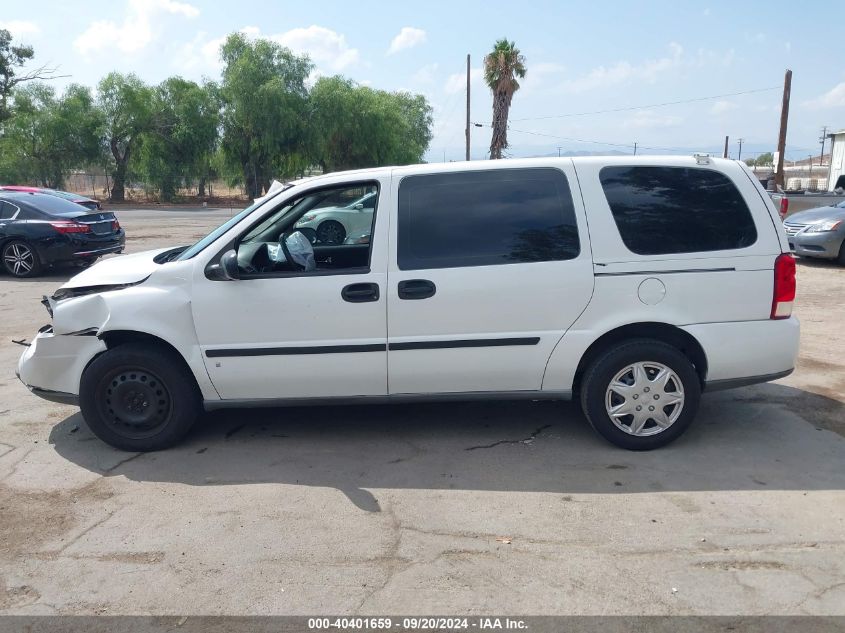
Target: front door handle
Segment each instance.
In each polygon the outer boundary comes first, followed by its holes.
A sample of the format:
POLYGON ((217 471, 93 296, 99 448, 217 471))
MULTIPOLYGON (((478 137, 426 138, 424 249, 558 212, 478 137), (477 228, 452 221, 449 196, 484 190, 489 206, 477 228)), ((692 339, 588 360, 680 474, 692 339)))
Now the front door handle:
POLYGON ((345 301, 353 303, 370 302, 378 301, 380 296, 378 283, 357 283, 345 286, 342 290, 342 297, 345 301))
POLYGON ((413 279, 399 282, 398 287, 398 295, 400 299, 413 300, 425 299, 433 296, 436 292, 436 287, 433 281, 421 279, 413 279))

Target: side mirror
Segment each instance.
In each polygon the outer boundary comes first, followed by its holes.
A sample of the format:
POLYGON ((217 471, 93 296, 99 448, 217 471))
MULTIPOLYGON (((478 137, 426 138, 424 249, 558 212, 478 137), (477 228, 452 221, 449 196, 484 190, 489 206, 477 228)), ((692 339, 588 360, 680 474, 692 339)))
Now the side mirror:
POLYGON ((219 263, 210 264, 206 267, 205 274, 207 278, 213 281, 231 281, 239 278, 239 269, 237 259, 237 252, 232 248, 221 256, 219 263))
POLYGON ((222 255, 220 261, 220 267, 223 277, 227 280, 235 280, 239 278, 239 269, 237 257, 237 253, 233 248, 222 255))
POLYGON ((362 203, 357 203, 359 204, 354 205, 354 209, 359 210, 363 210, 364 207, 362 203))

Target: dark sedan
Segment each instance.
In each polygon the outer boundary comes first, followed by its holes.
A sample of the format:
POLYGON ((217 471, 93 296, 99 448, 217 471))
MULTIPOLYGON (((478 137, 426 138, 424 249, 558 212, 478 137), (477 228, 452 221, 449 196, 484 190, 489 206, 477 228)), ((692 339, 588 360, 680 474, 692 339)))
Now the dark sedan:
POLYGON ((3 266, 7 272, 16 277, 29 277, 36 276, 47 267, 59 264, 88 265, 103 255, 122 252, 125 244, 125 234, 114 214, 109 212, 91 212, 68 200, 42 193, 15 192, 3 190, 0 194, 0 250, 3 266))
POLYGON ((63 191, 29 186, 11 185, 3 185, 0 190, 5 191, 28 192, 35 193, 43 193, 66 199, 85 207, 93 211, 101 209, 101 205, 97 200, 74 193, 63 191))

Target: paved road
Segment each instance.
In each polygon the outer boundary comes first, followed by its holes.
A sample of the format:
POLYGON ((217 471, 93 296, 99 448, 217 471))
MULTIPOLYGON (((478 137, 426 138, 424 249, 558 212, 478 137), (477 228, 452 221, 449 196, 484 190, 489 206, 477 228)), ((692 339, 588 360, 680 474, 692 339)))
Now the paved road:
MULTIPOLYGON (((0 278, 0 449, 0 613, 168 614, 463 613, 564 614, 845 614, 845 340, 841 335, 845 271, 826 264, 800 264, 798 310, 805 329, 798 372, 780 383, 705 395, 697 423, 678 443, 643 455, 614 449, 593 434, 573 403, 488 403, 306 408, 219 412, 206 417, 184 445, 172 451, 144 455, 115 451, 94 438, 75 409, 37 400, 21 386, 12 373, 20 349, 7 341, 29 335, 48 318, 38 300, 68 276, 63 270, 35 282, 0 278)), ((129 251, 190 242, 232 214, 228 211, 118 211, 130 237, 129 251)))

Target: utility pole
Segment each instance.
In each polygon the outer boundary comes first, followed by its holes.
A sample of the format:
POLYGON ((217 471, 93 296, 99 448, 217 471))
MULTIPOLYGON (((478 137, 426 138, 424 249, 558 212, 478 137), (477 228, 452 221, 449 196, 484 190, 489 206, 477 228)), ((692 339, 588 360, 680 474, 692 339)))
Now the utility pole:
POLYGON ((782 102, 782 107, 778 143, 778 158, 775 173, 775 180, 776 186, 783 188, 784 184, 784 167, 785 149, 791 89, 792 71, 787 68, 785 75, 782 102))
POLYGON ((725 140, 724 147, 723 158, 727 159, 728 157, 729 143, 729 136, 726 135, 725 140))
POLYGON ((741 156, 742 146, 744 139, 739 137, 738 142, 738 147, 739 145, 738 154, 738 159, 736 160, 741 160, 741 156))
POLYGON ((823 167, 823 159, 825 143, 826 140, 827 126, 823 126, 820 139, 821 143, 821 151, 819 165, 823 167))
POLYGON ((637 153, 637 148, 638 144, 639 143, 635 142, 633 144, 633 152, 635 156, 637 153))
POLYGON ((561 147, 557 147, 558 155, 558 157, 561 157, 561 149, 562 149, 561 147))
POLYGON ((467 54, 467 58, 466 62, 467 66, 466 71, 466 126, 465 130, 466 142, 466 146, 465 157, 466 161, 470 161, 470 139, 471 141, 470 125, 470 54, 467 54))

